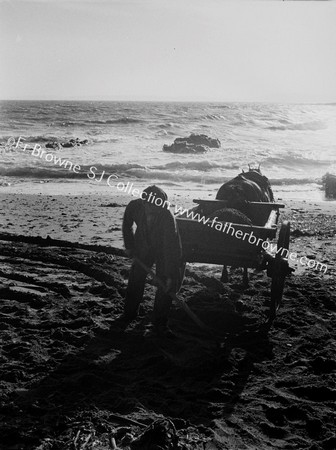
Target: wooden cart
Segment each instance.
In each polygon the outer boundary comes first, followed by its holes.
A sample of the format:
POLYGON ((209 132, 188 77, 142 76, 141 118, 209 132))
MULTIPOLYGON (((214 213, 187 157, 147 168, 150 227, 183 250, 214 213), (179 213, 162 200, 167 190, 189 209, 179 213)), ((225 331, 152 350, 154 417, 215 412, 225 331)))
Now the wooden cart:
MULTIPOLYGON (((290 232, 290 222, 284 222, 281 226, 277 243, 277 252, 275 256, 265 249, 270 244, 265 244, 263 249, 263 242, 272 240, 276 237, 279 214, 279 209, 285 206, 277 203, 267 203, 251 202, 247 204, 248 215, 252 220, 253 226, 232 223, 230 228, 226 227, 224 231, 218 231, 219 225, 216 230, 211 219, 205 224, 196 219, 187 218, 185 214, 176 216, 177 222, 181 237, 183 253, 185 262, 207 263, 240 267, 263 270, 267 270, 267 275, 271 277, 271 299, 269 315, 270 322, 274 319, 282 300, 285 278, 291 271, 288 264, 288 255, 290 232), (249 239, 249 235, 255 237, 249 239)), ((226 201, 216 200, 193 200, 199 204, 200 215, 210 206, 214 209, 220 209, 226 206, 226 201)))

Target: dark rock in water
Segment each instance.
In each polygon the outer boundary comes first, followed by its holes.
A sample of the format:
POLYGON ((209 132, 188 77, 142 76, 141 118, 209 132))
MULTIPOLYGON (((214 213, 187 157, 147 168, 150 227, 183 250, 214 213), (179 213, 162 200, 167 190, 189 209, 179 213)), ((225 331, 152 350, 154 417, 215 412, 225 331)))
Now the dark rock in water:
POLYGON ((70 141, 69 142, 61 143, 61 145, 63 148, 67 148, 76 146, 76 144, 70 141))
POLYGON ((210 137, 204 134, 194 134, 192 133, 189 137, 185 138, 176 138, 174 142, 177 143, 185 142, 189 144, 198 145, 203 145, 212 148, 220 148, 221 144, 219 140, 214 138, 210 138, 210 137))
POLYGON ((71 138, 69 141, 60 143, 56 141, 48 142, 45 145, 46 148, 60 149, 61 148, 71 148, 77 146, 86 145, 90 143, 91 142, 87 139, 80 141, 79 138, 73 139, 75 138, 71 138))
POLYGON ((195 145, 189 144, 185 142, 178 143, 174 143, 170 145, 166 145, 166 143, 163 147, 163 151, 174 153, 181 153, 185 154, 192 153, 206 153, 209 149, 210 148, 204 145, 195 145))
POLYGON ((61 148, 61 144, 56 141, 52 141, 54 142, 49 142, 45 144, 45 147, 48 148, 59 149, 61 148))
POLYGON ((207 152, 211 148, 219 148, 221 144, 219 140, 211 138, 203 134, 198 135, 196 134, 192 134, 188 137, 182 138, 176 138, 173 144, 163 146, 163 151, 174 153, 203 153, 207 152))

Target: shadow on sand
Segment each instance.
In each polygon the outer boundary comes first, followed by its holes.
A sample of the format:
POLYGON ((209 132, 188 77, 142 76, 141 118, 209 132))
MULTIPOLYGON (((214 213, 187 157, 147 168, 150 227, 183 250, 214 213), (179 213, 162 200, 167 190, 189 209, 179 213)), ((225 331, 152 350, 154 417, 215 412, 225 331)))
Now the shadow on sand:
POLYGON ((272 349, 266 333, 259 330, 245 332, 241 316, 235 313, 221 318, 223 341, 219 346, 198 331, 181 310, 173 310, 171 324, 177 335, 176 339, 159 339, 150 332, 149 318, 141 318, 127 326, 116 318, 108 331, 100 331, 90 340, 84 350, 64 358, 55 370, 23 392, 12 394, 10 419, 3 433, 4 444, 24 444, 23 449, 33 448, 45 438, 65 434, 66 430, 80 423, 79 417, 84 416, 113 427, 128 426, 141 430, 141 425, 149 425, 153 420, 163 416, 171 418, 177 429, 186 428, 190 425, 197 427, 205 432, 215 418, 229 418, 240 397, 255 363, 271 357, 272 349))

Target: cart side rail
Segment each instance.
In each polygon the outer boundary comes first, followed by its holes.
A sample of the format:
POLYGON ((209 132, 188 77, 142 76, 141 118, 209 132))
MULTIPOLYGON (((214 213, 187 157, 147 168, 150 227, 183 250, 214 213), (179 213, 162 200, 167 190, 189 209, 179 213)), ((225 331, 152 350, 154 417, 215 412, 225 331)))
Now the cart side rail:
POLYGON ((220 231, 211 226, 204 225, 195 220, 177 217, 177 223, 181 237, 183 254, 184 258, 187 262, 196 262, 254 267, 258 267, 264 253, 262 246, 263 241, 275 238, 277 229, 276 225, 270 224, 269 228, 258 226, 254 226, 222 222, 217 222, 217 224, 227 225, 226 231, 220 231))

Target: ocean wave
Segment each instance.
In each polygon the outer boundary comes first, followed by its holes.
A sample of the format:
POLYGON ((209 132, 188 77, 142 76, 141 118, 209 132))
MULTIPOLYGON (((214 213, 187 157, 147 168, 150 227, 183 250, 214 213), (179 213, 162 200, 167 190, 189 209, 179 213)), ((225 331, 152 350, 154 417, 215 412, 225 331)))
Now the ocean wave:
MULTIPOLYGON (((143 123, 144 121, 140 119, 137 119, 129 117, 122 117, 115 119, 108 119, 104 120, 96 119, 92 120, 88 119, 82 119, 84 120, 79 119, 75 121, 71 120, 59 120, 51 119, 48 123, 49 126, 60 127, 87 127, 91 125, 118 125, 123 124, 125 125, 130 124, 143 123)), ((24 117, 34 122, 41 122, 41 124, 46 124, 44 118, 38 117, 34 117, 30 118, 24 117)))
MULTIPOLYGON (((151 184, 157 181, 173 183, 201 183, 202 185, 215 184, 220 185, 236 176, 223 175, 219 172, 214 173, 198 171, 172 171, 150 168, 135 164, 122 164, 120 165, 109 165, 81 166, 77 173, 54 165, 50 167, 30 167, 0 168, 0 175, 3 177, 21 178, 20 182, 26 179, 37 179, 41 180, 46 179, 67 179, 83 181, 84 180, 94 179, 99 180, 102 176, 105 180, 112 174, 116 175, 116 179, 138 179, 147 180, 151 184)), ((321 183, 321 180, 314 177, 297 178, 289 177, 271 178, 269 179, 272 186, 291 185, 300 185, 321 183)), ((6 187, 6 182, 2 184, 6 187)))
POLYGON ((326 123, 322 121, 317 121, 298 123, 291 123, 287 121, 283 120, 279 121, 284 124, 283 125, 271 126, 265 128, 274 131, 287 131, 285 130, 296 131, 296 130, 303 131, 307 130, 316 131, 325 129, 328 127, 326 123))
POLYGON ((291 169, 304 168, 302 167, 330 166, 335 161, 329 160, 319 160, 293 155, 285 155, 282 157, 268 157, 264 159, 261 163, 262 166, 271 165, 280 167, 284 168, 290 166, 291 169))
POLYGON ((68 126, 77 126, 82 124, 77 122, 71 121, 64 121, 66 122, 61 121, 60 122, 56 122, 57 127, 58 126, 63 126, 61 127, 68 126))
MULTIPOLYGON (((103 164, 80 165, 80 170, 77 170, 78 173, 73 172, 70 164, 71 160, 68 160, 67 168, 61 167, 53 162, 46 166, 33 167, 29 166, 13 167, 10 168, 6 167, 0 167, 0 175, 5 176, 29 178, 76 178, 76 177, 80 178, 87 177, 87 174, 94 173, 98 176, 98 174, 102 174, 103 170, 107 174, 114 174, 127 175, 133 170, 137 169, 144 170, 148 170, 146 167, 135 163, 131 164, 101 165, 103 164), (92 172, 90 172, 90 168, 92 168, 92 172)), ((73 161, 72 166, 73 168, 75 164, 73 161)), ((60 158, 62 161, 66 158, 60 158)))
POLYGON ((191 170, 208 171, 214 169, 238 169, 242 166, 234 162, 225 164, 218 164, 218 163, 206 160, 202 160, 198 161, 190 161, 184 162, 180 161, 176 161, 165 164, 161 166, 153 166, 153 169, 158 170, 165 170, 169 169, 171 170, 178 169, 191 170))
POLYGON ((201 119, 210 120, 221 120, 225 119, 225 117, 221 115, 215 114, 208 114, 206 115, 201 117, 201 119))
MULTIPOLYGON (((98 144, 107 143, 113 143, 120 142, 122 140, 121 138, 117 138, 113 137, 114 138, 109 138, 103 137, 105 138, 98 138, 96 137, 91 139, 93 143, 100 143, 98 144)), ((87 134, 91 135, 91 133, 89 133, 87 134)))
MULTIPOLYGON (((52 162, 47 166, 33 167, 29 166, 21 167, 0 167, 0 176, 5 176, 27 178, 36 178, 40 179, 47 178, 84 178, 91 174, 95 174, 95 178, 99 178, 105 171, 105 177, 112 174, 115 174, 120 177, 132 177, 151 180, 155 179, 176 181, 199 182, 204 179, 208 183, 215 183, 230 179, 230 177, 223 177, 219 171, 211 175, 211 169, 223 167, 209 162, 191 162, 184 164, 182 162, 170 163, 161 166, 149 167, 134 163, 116 164, 102 164, 80 165, 80 170, 75 173, 71 170, 70 161, 66 169, 52 162), (208 172, 203 171, 206 166, 208 168, 208 172)), ((233 164, 225 167, 231 169, 238 169, 238 166, 233 164)))
MULTIPOLYGON (((158 170, 147 170, 140 168, 136 169, 131 169, 127 171, 127 176, 131 175, 139 179, 147 179, 152 183, 156 180, 164 181, 168 180, 173 182, 200 183, 205 185, 210 184, 216 184, 220 185, 234 178, 234 176, 224 176, 219 173, 215 174, 198 172, 165 172, 158 170)), ((273 178, 269 179, 270 183, 275 186, 280 185, 302 185, 316 183, 320 181, 320 180, 313 177, 308 177, 300 179, 298 178, 291 178, 285 177, 277 179, 273 178)))
POLYGON ((201 172, 173 172, 158 170, 150 169, 139 168, 135 169, 128 169, 127 174, 139 179, 148 179, 151 183, 156 180, 160 180, 163 181, 167 180, 175 182, 199 182, 212 184, 213 183, 222 183, 230 178, 225 179, 220 175, 215 175, 205 174, 201 172))
POLYGON ((85 165, 81 165, 81 170, 84 171, 89 171, 91 167, 95 167, 97 170, 97 174, 100 170, 100 172, 105 171, 105 172, 110 174, 114 173, 121 174, 127 174, 129 171, 134 169, 149 170, 147 166, 145 166, 135 163, 125 163, 123 164, 97 164, 85 165))
POLYGON ((218 109, 231 109, 232 107, 232 105, 226 104, 211 104, 207 107, 209 108, 218 109))
POLYGON ((9 177, 32 178, 42 179, 55 178, 63 178, 70 179, 77 178, 82 178, 87 174, 81 173, 77 174, 70 170, 66 170, 62 168, 56 166, 54 167, 27 167, 5 168, 0 168, 0 175, 9 177))
POLYGON ((40 143, 59 140, 60 138, 54 135, 38 135, 28 136, 23 135, 19 136, 9 136, 5 138, 7 143, 7 141, 10 137, 14 137, 16 143, 21 136, 20 144, 23 145, 26 143, 40 143))
MULTIPOLYGON (((70 140, 68 139, 75 138, 79 136, 72 136, 62 137, 54 135, 31 135, 27 136, 25 135, 17 136, 4 136, 0 139, 0 143, 6 144, 10 138, 14 138, 15 142, 14 147, 21 136, 20 144, 20 148, 26 144, 37 143, 41 144, 53 141, 62 142, 66 142, 70 140)), ((110 140, 102 141, 103 142, 113 142, 115 138, 111 138, 110 140)), ((87 139, 84 137, 80 138, 80 140, 87 139)), ((101 142, 98 139, 97 142, 101 142)))
POLYGON ((312 184, 321 183, 321 179, 319 179, 315 177, 311 177, 299 179, 300 178, 295 178, 283 177, 285 178, 274 179, 276 178, 271 178, 269 179, 271 186, 284 185, 290 186, 291 185, 299 185, 312 184))
MULTIPOLYGON (((6 144, 10 138, 14 138, 16 143, 21 136, 20 146, 22 146, 26 143, 37 143, 41 144, 54 141, 59 142, 67 142, 70 138, 76 139, 79 135, 71 135, 66 137, 64 136, 62 137, 54 135, 31 135, 27 136, 23 135, 19 136, 7 135, 0 138, 0 144, 6 144)), ((103 137, 98 137, 100 133, 87 132, 87 136, 80 137, 78 138, 81 140, 85 140, 90 135, 89 141, 93 143, 114 143, 119 142, 123 139, 119 138, 113 137, 108 138, 106 135, 103 137), (96 136, 92 138, 91 136, 96 136)))
POLYGON ((102 125, 111 124, 128 124, 139 123, 143 123, 144 121, 140 119, 137 119, 129 117, 123 117, 115 119, 99 120, 89 120, 85 122, 85 124, 89 123, 94 124, 104 124, 102 125))
POLYGON ((181 127, 177 124, 172 122, 168 122, 166 123, 157 125, 157 127, 163 129, 177 127, 181 127))

